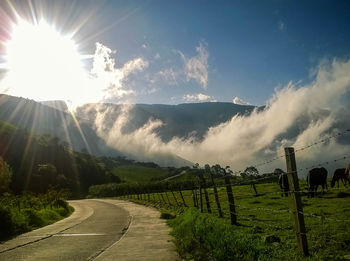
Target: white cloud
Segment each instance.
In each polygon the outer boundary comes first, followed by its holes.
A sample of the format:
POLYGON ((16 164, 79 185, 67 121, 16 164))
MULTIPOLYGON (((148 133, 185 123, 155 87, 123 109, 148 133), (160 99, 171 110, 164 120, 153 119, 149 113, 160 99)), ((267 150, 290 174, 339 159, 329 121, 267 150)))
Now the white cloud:
POLYGON ((91 72, 92 76, 91 80, 95 82, 95 85, 103 88, 102 92, 103 92, 101 100, 111 100, 120 98, 134 93, 134 91, 125 87, 125 82, 128 76, 137 72, 143 71, 144 69, 148 67, 148 62, 142 58, 136 58, 127 62, 120 68, 115 68, 115 60, 110 56, 115 53, 109 48, 100 43, 96 43, 96 49, 93 60, 93 66, 91 72))
POLYGON ((178 82, 177 81, 179 73, 174 70, 175 69, 170 68, 169 69, 165 69, 161 71, 159 71, 156 75, 156 77, 158 77, 163 80, 170 85, 177 85, 178 82))
POLYGON ((142 44, 142 48, 146 49, 147 47, 148 49, 148 45, 146 44, 142 44))
POLYGON ((212 97, 208 95, 200 93, 196 94, 187 94, 183 96, 183 99, 188 102, 204 102, 209 101, 212 97))
POLYGON ((209 53, 206 48, 206 45, 201 42, 200 41, 199 46, 196 47, 197 55, 194 56, 190 58, 186 58, 184 54, 180 52, 179 52, 182 58, 185 65, 185 73, 187 81, 191 80, 192 79, 196 81, 205 89, 207 88, 208 82, 208 71, 209 65, 208 63, 209 53))
MULTIPOLYGON (((264 111, 257 110, 249 115, 235 116, 230 120, 209 129, 201 142, 193 138, 184 139, 175 137, 170 142, 163 142, 154 130, 163 124, 158 119, 150 120, 147 124, 131 133, 125 134, 120 131, 122 127, 128 120, 129 107, 125 108, 124 114, 115 119, 108 110, 96 109, 97 116, 95 122, 99 135, 104 138, 109 145, 119 149, 127 151, 139 159, 146 155, 175 154, 193 162, 214 164, 229 165, 235 170, 239 170, 251 165, 255 164, 282 154, 284 146, 304 147, 337 132, 341 129, 349 129, 350 108, 350 101, 342 96, 350 94, 350 61, 345 62, 333 61, 330 65, 320 67, 314 81, 310 84, 298 87, 291 83, 276 92, 269 101, 264 111), (113 129, 107 129, 106 124, 112 120, 114 124, 113 129)), ((350 154, 350 146, 340 140, 332 139, 308 150, 299 152, 296 155, 299 168, 312 164, 330 160, 350 154)), ((271 171, 276 167, 285 168, 284 158, 259 168, 260 171, 271 171)), ((199 99, 207 99, 206 94, 199 99)), ((302 176, 306 173, 298 173, 302 176)))
POLYGON ((236 96, 233 100, 234 105, 235 104, 242 105, 252 105, 250 103, 243 100, 236 96))

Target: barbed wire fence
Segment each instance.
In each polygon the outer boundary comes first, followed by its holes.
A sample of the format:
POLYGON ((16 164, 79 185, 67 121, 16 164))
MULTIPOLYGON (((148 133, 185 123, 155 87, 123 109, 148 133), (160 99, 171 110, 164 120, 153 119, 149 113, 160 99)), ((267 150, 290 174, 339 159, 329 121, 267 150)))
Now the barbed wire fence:
MULTIPOLYGON (((156 191, 151 189, 140 189, 133 193, 125 192, 122 198, 147 201, 161 207, 165 205, 175 207, 185 208, 191 206, 200 209, 201 212, 211 213, 217 215, 221 218, 225 218, 229 217, 233 226, 243 222, 249 222, 278 231, 294 231, 299 249, 306 255, 309 254, 307 236, 309 235, 311 239, 316 237, 306 225, 304 218, 320 221, 322 224, 328 221, 350 225, 350 220, 327 216, 314 213, 304 213, 301 197, 317 191, 306 189, 300 189, 299 185, 298 172, 310 170, 317 167, 327 166, 329 164, 350 159, 350 155, 344 155, 335 159, 300 168, 296 166, 295 156, 299 153, 343 135, 348 134, 350 130, 342 132, 338 132, 328 137, 303 147, 295 149, 291 148, 285 148, 285 154, 277 156, 269 160, 253 165, 255 168, 270 164, 277 160, 284 158, 286 159, 287 172, 289 187, 288 191, 269 191, 257 192, 255 185, 264 182, 276 182, 282 173, 269 172, 260 174, 261 177, 236 182, 232 182, 232 178, 238 174, 245 172, 243 171, 237 171, 230 175, 223 170, 224 175, 214 177, 212 171, 209 170, 209 178, 205 178, 201 174, 198 183, 190 187, 174 187, 156 191), (260 207, 245 206, 234 202, 246 199, 255 199, 268 196, 281 195, 287 193, 291 202, 289 208, 279 209, 260 207), (292 215, 296 224, 290 224, 290 221, 282 222, 284 226, 276 225, 276 220, 272 218, 267 218, 270 216, 276 217, 277 213, 279 218, 287 221, 287 216, 292 215), (242 192, 234 192, 234 188, 242 185, 251 185, 256 193, 242 192), (259 218, 255 214, 249 213, 253 211, 266 214, 259 218), (225 183, 216 184, 221 178, 225 183), (227 199, 223 201, 225 193, 227 199)), ((345 188, 328 188, 327 191, 333 191, 350 190, 345 188)), ((181 173, 175 177, 185 174, 181 173)))

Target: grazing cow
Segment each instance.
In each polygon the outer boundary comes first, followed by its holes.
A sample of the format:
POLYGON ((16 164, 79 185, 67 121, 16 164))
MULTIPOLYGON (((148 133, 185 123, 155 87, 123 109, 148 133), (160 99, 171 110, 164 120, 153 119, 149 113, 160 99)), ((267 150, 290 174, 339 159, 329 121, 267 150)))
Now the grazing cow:
POLYGON ((324 194, 324 188, 325 186, 327 190, 328 189, 327 182, 327 174, 328 174, 327 170, 323 167, 319 168, 315 168, 309 171, 308 175, 307 176, 307 180, 308 188, 309 192, 308 197, 314 197, 316 191, 317 192, 318 185, 321 185, 323 194, 324 194))
POLYGON ((341 169, 336 169, 333 175, 333 177, 331 181, 331 185, 332 189, 334 187, 336 182, 337 182, 339 189, 339 180, 341 180, 345 187, 347 180, 350 184, 350 180, 347 173, 346 172, 346 168, 339 168, 341 169))
POLYGON ((287 198, 288 197, 289 187, 289 185, 287 173, 281 173, 279 177, 278 182, 280 186, 281 192, 281 196, 282 198, 284 194, 287 198))

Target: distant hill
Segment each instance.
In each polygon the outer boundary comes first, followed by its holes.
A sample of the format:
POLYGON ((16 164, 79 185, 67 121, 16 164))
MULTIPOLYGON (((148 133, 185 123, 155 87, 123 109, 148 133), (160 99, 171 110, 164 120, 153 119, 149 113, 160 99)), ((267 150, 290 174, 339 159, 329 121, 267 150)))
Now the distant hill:
POLYGON ((40 103, 56 109, 61 111, 65 112, 69 113, 68 108, 67 103, 61 100, 55 100, 51 101, 41 101, 40 103))

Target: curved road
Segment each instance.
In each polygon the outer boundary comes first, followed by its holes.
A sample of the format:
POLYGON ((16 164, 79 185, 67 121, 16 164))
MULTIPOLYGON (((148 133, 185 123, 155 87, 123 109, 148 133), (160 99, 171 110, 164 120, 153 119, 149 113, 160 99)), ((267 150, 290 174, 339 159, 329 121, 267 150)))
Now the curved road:
POLYGON ((51 260, 93 260, 99 257, 107 249, 120 239, 127 230, 130 222, 130 218, 129 214, 125 209, 106 201, 98 200, 80 200, 78 201, 70 201, 70 203, 75 209, 74 213, 69 217, 49 226, 24 234, 4 243, 0 244, 0 260, 4 261, 7 260, 51 260))

